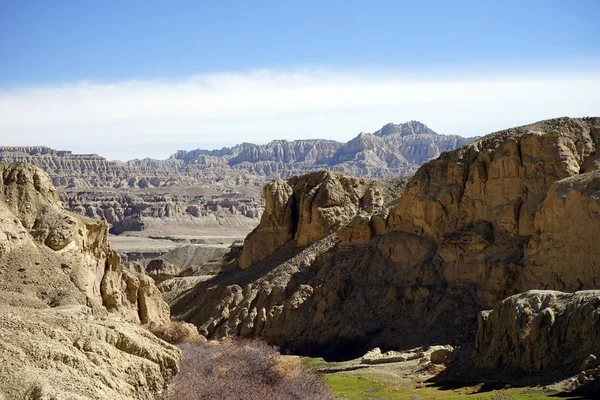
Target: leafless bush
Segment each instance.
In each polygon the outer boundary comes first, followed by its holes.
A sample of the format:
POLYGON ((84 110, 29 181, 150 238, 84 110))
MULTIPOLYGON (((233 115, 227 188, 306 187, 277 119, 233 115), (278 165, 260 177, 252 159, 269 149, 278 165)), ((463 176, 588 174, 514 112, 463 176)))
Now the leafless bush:
POLYGON ((172 321, 166 325, 151 325, 149 328, 152 333, 161 339, 169 343, 176 344, 185 344, 196 345, 207 341, 206 339, 198 333, 197 328, 192 324, 180 321, 172 321))
POLYGON ((184 355, 180 372, 176 377, 167 395, 167 399, 187 400, 210 399, 232 399, 255 400, 279 399, 283 400, 294 399, 328 400, 333 398, 330 394, 329 389, 318 374, 302 367, 299 360, 281 356, 275 348, 259 341, 237 340, 220 344, 207 343, 194 346, 185 344, 180 346, 184 355))

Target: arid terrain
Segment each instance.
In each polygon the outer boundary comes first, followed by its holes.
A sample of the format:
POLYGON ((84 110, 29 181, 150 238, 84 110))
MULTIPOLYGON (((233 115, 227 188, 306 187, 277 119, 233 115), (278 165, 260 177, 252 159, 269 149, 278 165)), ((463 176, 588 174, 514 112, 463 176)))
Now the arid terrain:
POLYGON ((218 150, 177 151, 167 160, 142 159, 125 162, 108 160, 95 154, 78 154, 41 147, 0 147, 0 162, 26 162, 42 168, 50 177, 66 209, 91 218, 105 219, 109 224, 113 247, 122 254, 133 253, 133 258, 147 258, 173 249, 181 243, 227 245, 242 239, 257 226, 264 209, 262 187, 273 178, 288 178, 308 171, 329 170, 364 178, 403 176, 414 173, 421 164, 438 156, 441 152, 453 149, 475 139, 458 136, 438 134, 420 122, 410 121, 402 124, 387 124, 375 133, 362 133, 347 143, 319 139, 291 141, 280 140, 261 145, 246 143, 218 150))
POLYGON ((178 152, 167 160, 137 160, 124 163, 41 148, 0 148, 0 288, 0 399, 77 399, 242 398, 485 398, 543 398, 597 395, 600 380, 600 254, 600 117, 550 119, 470 139, 439 135, 420 123, 389 124, 373 134, 362 134, 345 144, 323 140, 246 144, 215 151, 178 152), (231 386, 233 381, 256 386, 252 397, 245 386, 231 386))

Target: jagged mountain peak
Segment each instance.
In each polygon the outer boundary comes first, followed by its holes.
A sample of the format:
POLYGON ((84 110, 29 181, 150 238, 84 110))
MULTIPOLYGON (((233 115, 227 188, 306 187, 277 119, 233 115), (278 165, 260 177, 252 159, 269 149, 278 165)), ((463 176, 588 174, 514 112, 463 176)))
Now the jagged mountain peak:
POLYGON ((391 122, 383 126, 381 129, 374 133, 375 136, 384 137, 384 136, 397 135, 403 136, 427 134, 438 135, 435 131, 432 130, 424 124, 418 121, 412 120, 404 123, 399 124, 395 124, 391 122))

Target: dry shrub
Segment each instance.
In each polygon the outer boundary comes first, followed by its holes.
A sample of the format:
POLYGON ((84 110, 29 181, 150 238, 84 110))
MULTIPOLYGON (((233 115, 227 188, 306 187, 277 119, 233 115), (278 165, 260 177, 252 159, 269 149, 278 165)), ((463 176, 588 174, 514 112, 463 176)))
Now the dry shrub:
POLYGON ((328 400, 333 398, 328 387, 317 372, 305 369, 298 360, 280 356, 276 349, 260 341, 237 340, 218 344, 210 342, 195 346, 184 344, 180 346, 184 354, 180 372, 175 378, 168 392, 167 399, 187 400, 208 399, 223 399, 264 400, 269 399, 328 400))
POLYGON ((287 379, 292 378, 303 371, 300 361, 296 358, 286 357, 276 354, 269 359, 270 364, 273 371, 277 379, 287 379))
POLYGON ((196 345, 207 341, 203 336, 199 334, 197 328, 192 324, 180 321, 173 321, 166 325, 153 325, 149 326, 149 330, 155 335, 161 339, 169 343, 178 345, 179 344, 185 344, 196 345))

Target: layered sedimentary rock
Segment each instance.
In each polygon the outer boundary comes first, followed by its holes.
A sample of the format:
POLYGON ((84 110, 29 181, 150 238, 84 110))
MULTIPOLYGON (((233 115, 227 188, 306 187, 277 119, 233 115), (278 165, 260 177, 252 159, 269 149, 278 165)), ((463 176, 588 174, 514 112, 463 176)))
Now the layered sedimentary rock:
POLYGON ((111 226, 110 231, 116 235, 126 231, 142 231, 155 220, 171 221, 173 225, 190 225, 199 224, 207 226, 213 225, 229 228, 252 228, 257 225, 263 209, 263 205, 259 196, 254 195, 258 190, 252 191, 246 195, 234 192, 219 194, 193 194, 193 188, 175 190, 159 194, 140 191, 125 193, 109 189, 102 191, 62 191, 60 197, 67 208, 72 211, 91 218, 105 219, 111 226))
POLYGON ((50 177, 55 187, 76 187, 80 188, 97 187, 116 187, 137 188, 170 186, 176 184, 193 184, 198 180, 192 175, 181 174, 165 169, 160 169, 139 165, 131 165, 117 161, 110 161, 96 154, 74 154, 69 151, 60 151, 41 146, 33 147, 11 147, 5 146, 0 148, 0 162, 23 162, 35 165, 43 169, 50 177))
POLYGON ((285 179, 295 175, 317 170, 327 170, 364 178, 381 178, 412 174, 422 163, 438 156, 441 152, 454 149, 476 139, 452 135, 440 135, 416 120, 401 124, 388 124, 374 134, 362 133, 345 144, 327 140, 299 140, 293 141, 277 140, 264 145, 245 143, 229 148, 211 151, 199 150, 178 152, 169 159, 170 163, 182 162, 189 168, 204 168, 205 166, 226 165, 233 170, 244 170, 256 176, 271 178, 277 176, 285 179))
POLYGON ((107 160, 95 154, 73 154, 68 151, 59 151, 44 147, 0 147, 0 162, 27 162, 38 166, 48 172, 56 187, 85 188, 102 187, 125 188, 145 188, 183 186, 200 186, 208 183, 231 188, 242 185, 262 184, 274 177, 288 178, 296 174, 325 169, 362 177, 388 177, 411 174, 423 163, 438 156, 443 151, 450 150, 472 141, 474 138, 438 134, 420 122, 412 121, 402 124, 388 124, 373 134, 363 133, 346 144, 334 141, 321 139, 289 141, 276 140, 264 145, 245 143, 218 150, 208 150, 178 151, 166 160, 141 159, 124 162, 107 160))
POLYGON ((164 388, 178 369, 180 351, 157 339, 135 324, 165 324, 169 322, 169 308, 162 298, 152 279, 123 268, 119 257, 108 245, 106 223, 66 212, 59 204, 57 193, 48 176, 39 168, 26 164, 0 164, 0 292, 1 302, 0 333, 3 337, 0 353, 3 365, 13 365, 0 373, 0 393, 12 398, 90 398, 152 398, 164 388), (116 362, 122 362, 122 370, 134 375, 129 376, 104 369, 116 362), (56 375, 51 376, 45 371, 54 368, 56 375), (94 376, 99 373, 105 378, 97 380, 94 376))
POLYGON ((369 211, 362 185, 339 185, 341 198, 353 199, 354 191, 364 194, 340 207, 335 196, 313 196, 322 188, 326 192, 325 178, 296 192, 296 183, 314 178, 307 176, 287 180, 295 201, 272 202, 279 208, 270 211, 270 215, 292 215, 291 231, 288 218, 269 218, 263 221, 244 244, 243 270, 230 269, 213 280, 199 284, 171 308, 178 314, 196 324, 205 335, 212 337, 231 335, 258 336, 301 352, 335 352, 347 354, 375 348, 408 348, 423 344, 460 342, 475 337, 477 312, 492 307, 508 296, 531 289, 548 289, 569 291, 596 288, 600 256, 593 232, 600 232, 598 179, 595 150, 600 142, 600 118, 573 119, 560 118, 491 134, 457 150, 445 153, 420 168, 399 198, 393 201, 385 200, 381 209, 369 211), (259 254, 255 249, 264 249, 261 241, 274 232, 285 233, 282 240, 259 254), (302 218, 310 222, 304 235, 300 234, 302 218), (306 198, 308 207, 301 207, 301 198, 306 198), (326 225, 341 216, 339 224, 326 225))

